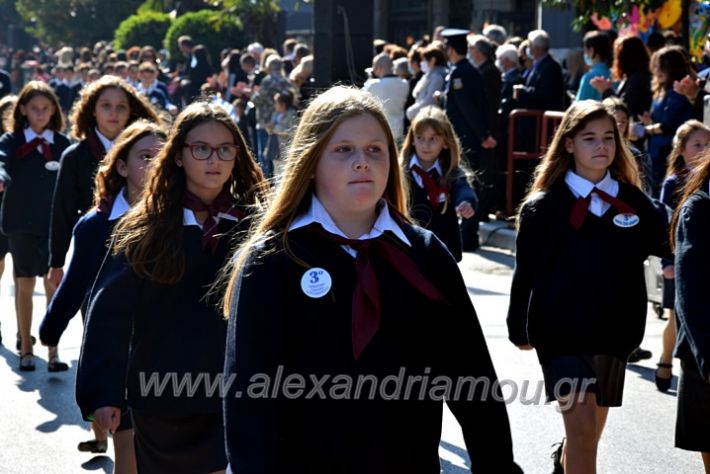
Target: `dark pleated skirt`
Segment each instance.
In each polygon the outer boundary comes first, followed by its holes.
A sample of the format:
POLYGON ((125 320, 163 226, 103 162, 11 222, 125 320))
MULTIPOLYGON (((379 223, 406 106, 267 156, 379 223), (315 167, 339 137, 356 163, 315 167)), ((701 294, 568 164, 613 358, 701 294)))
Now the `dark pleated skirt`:
POLYGON ((678 405, 675 435, 675 446, 682 449, 699 452, 710 452, 710 382, 704 380, 696 364, 681 360, 681 374, 678 389, 678 405))
POLYGON ((574 355, 572 356, 561 356, 542 364, 542 368, 548 401, 554 401, 572 394, 587 393, 596 393, 597 405, 609 407, 621 406, 622 401, 626 361, 617 357, 606 355, 574 355))
POLYGON ((139 474, 158 474, 162 473, 189 474, 203 474, 225 469, 227 464, 224 439, 223 418, 221 413, 182 416, 168 416, 156 415, 146 411, 132 410, 135 449, 139 474))

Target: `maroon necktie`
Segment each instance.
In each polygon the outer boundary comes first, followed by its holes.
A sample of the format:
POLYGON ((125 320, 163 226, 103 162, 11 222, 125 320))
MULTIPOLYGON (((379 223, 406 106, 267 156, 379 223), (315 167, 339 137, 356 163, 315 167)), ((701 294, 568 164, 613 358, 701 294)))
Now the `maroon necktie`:
MULTIPOLYGON (((439 185, 429 172, 427 172, 417 165, 413 165, 411 169, 418 174, 421 178, 428 196, 428 199, 433 209, 437 210, 442 203, 441 197, 443 193, 444 199, 449 191, 448 186, 444 185, 439 185)), ((436 169, 432 170, 436 173, 436 169)))
POLYGON ((96 129, 90 131, 87 135, 86 139, 91 154, 97 161, 101 162, 106 154, 106 150, 103 145, 97 134, 96 129))
POLYGON ((357 279, 352 302, 352 347, 355 360, 359 359, 366 346, 373 338, 378 330, 381 319, 381 304, 376 272, 371 260, 373 254, 389 263, 402 277, 428 299, 446 303, 445 299, 441 293, 425 276, 421 274, 411 257, 384 235, 373 239, 363 240, 350 239, 327 232, 318 225, 314 225, 313 230, 330 240, 342 245, 349 246, 357 251, 357 255, 355 259, 355 267, 357 274, 357 279))
POLYGON ((206 211, 208 214, 203 224, 202 246, 210 245, 212 253, 216 251, 220 236, 217 232, 217 215, 221 213, 230 215, 239 219, 243 219, 246 215, 242 210, 236 208, 236 201, 225 186, 220 193, 210 205, 206 204, 198 197, 186 189, 183 201, 184 207, 194 212, 201 212, 206 211))
POLYGON ((592 193, 596 193, 601 199, 608 203, 621 214, 635 214, 635 210, 630 206, 622 201, 595 187, 585 198, 578 198, 574 206, 570 219, 570 223, 575 230, 579 230, 585 221, 591 199, 592 193))
POLYGON ((45 161, 52 161, 52 153, 49 142, 42 137, 38 136, 33 139, 29 142, 25 143, 19 147, 16 153, 17 158, 24 158, 33 151, 42 145, 42 153, 45 161))

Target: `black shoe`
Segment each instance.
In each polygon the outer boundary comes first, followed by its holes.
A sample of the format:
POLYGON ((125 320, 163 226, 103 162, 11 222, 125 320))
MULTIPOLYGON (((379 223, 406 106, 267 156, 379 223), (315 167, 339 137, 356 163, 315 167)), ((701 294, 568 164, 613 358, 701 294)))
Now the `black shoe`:
POLYGON ((32 353, 27 353, 20 356, 19 367, 19 371, 34 371, 35 369, 34 357, 32 353))
POLYGON ((107 440, 99 441, 94 439, 89 441, 80 442, 77 447, 80 452, 101 453, 105 453, 107 450, 107 440))
POLYGON ((638 362, 642 360, 650 359, 652 356, 652 352, 638 347, 629 355, 628 360, 629 363, 634 363, 638 362))
POLYGON ((565 441, 564 437, 561 442, 553 444, 554 451, 551 456, 553 463, 553 474, 564 474, 564 469, 561 463, 561 459, 564 445, 565 441))
MULTIPOLYGON (((18 334, 17 336, 16 349, 18 352, 21 351, 21 343, 22 343, 20 335, 18 334)), ((36 339, 34 336, 30 336, 32 345, 33 347, 36 343, 36 339)))
POLYGON ((659 376, 659 369, 662 368, 672 369, 672 364, 662 363, 657 364, 658 369, 656 369, 655 374, 655 378, 654 376, 656 386, 658 390, 664 393, 668 391, 671 385, 672 379, 672 372, 670 377, 666 378, 659 376))
POLYGON ((48 372, 54 372, 67 371, 69 367, 65 362, 60 361, 58 355, 55 354, 49 358, 48 362, 47 367, 48 372))

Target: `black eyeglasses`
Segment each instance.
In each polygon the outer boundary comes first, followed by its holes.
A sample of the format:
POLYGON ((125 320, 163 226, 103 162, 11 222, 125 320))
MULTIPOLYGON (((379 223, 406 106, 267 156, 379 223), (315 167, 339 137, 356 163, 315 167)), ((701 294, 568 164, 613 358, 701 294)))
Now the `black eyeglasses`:
POLYGON ((191 144, 187 143, 183 146, 190 149, 192 157, 197 160, 201 160, 202 161, 207 160, 215 153, 219 160, 224 161, 234 161, 239 151, 238 145, 226 143, 215 147, 203 142, 195 142, 191 144))

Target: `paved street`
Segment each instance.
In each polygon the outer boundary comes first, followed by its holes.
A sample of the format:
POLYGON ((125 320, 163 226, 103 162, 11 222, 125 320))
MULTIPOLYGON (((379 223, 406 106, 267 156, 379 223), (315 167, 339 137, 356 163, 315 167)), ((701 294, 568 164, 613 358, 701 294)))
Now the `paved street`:
MULTIPOLYGON (((82 421, 74 402, 74 381, 82 330, 81 319, 75 317, 60 344, 60 355, 73 367, 69 372, 51 376, 46 371, 46 351, 38 345, 34 350, 41 358, 34 373, 20 373, 14 346, 15 322, 11 283, 11 265, 8 257, 8 265, 0 283, 0 315, 4 344, 0 349, 0 440, 0 474, 39 473, 112 472, 111 448, 105 457, 76 452, 76 443, 89 437, 88 425, 82 421)), ((628 368, 623 408, 611 409, 606 431, 601 443, 599 465, 601 473, 703 473, 700 455, 673 448, 676 396, 674 379, 673 389, 668 395, 657 392, 653 383, 653 367, 660 350, 660 334, 664 324, 650 310, 644 348, 654 351, 654 359, 628 368)), ((477 254, 467 254, 461 265, 469 289, 483 326, 499 377, 518 382, 531 381, 525 398, 530 398, 541 379, 541 372, 534 353, 519 351, 507 341, 505 319, 513 258, 505 252, 485 250, 477 254)), ((555 406, 548 404, 522 405, 519 397, 508 405, 517 459, 526 473, 551 473, 550 446, 562 437, 563 425, 555 406)), ((467 460, 460 431, 452 415, 446 412, 440 453, 445 474, 466 473, 467 460)), ((34 335, 44 311, 44 296, 38 283, 35 298, 34 335)), ((510 385, 503 391, 510 394, 510 385)))

